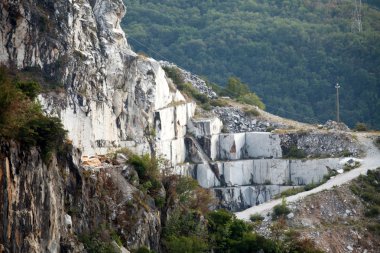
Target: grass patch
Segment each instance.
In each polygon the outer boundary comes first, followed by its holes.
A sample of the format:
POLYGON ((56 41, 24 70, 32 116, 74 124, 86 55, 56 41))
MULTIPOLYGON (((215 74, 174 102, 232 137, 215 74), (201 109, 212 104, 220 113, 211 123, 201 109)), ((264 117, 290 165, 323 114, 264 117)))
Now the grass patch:
POLYGON ((298 188, 293 188, 286 190, 282 192, 276 196, 275 195, 275 199, 277 199, 290 196, 298 194, 298 193, 306 191, 304 187, 296 187, 298 188))

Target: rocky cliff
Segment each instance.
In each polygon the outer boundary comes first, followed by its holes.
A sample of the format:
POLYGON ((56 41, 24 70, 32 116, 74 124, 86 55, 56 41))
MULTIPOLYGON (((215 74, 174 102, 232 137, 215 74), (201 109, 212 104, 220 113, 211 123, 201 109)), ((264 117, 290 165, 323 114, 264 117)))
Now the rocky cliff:
POLYGON ((57 83, 65 89, 60 92, 48 92, 40 96, 41 103, 48 114, 59 115, 75 146, 79 147, 85 155, 102 154, 119 147, 129 147, 140 153, 152 152, 156 151, 175 164, 183 161, 184 153, 183 137, 186 132, 186 122, 194 114, 194 104, 186 101, 173 85, 169 84, 160 65, 152 59, 136 55, 130 48, 120 27, 120 21, 126 12, 122 1, 56 1, 48 0, 46 1, 2 1, 0 13, 0 63, 23 70, 33 69, 42 73, 52 83, 57 83))
POLYGON ((137 248, 141 245, 145 245, 159 252, 160 244, 161 216, 152 198, 146 196, 131 183, 125 175, 126 171, 125 158, 120 161, 118 165, 114 165, 108 161, 97 167, 96 171, 88 170, 87 166, 81 166, 79 162, 80 156, 79 150, 73 149, 52 158, 48 164, 43 163, 39 151, 35 149, 23 149, 18 143, 1 140, 0 146, 0 197, 0 217, 1 221, 0 232, 0 252, 84 252, 84 246, 78 239, 84 240, 84 236, 99 237, 105 241, 114 239, 113 233, 118 234, 121 241, 129 248, 137 248))
MULTIPOLYGON (((133 53, 119 24, 125 12, 125 8, 121 0, 38 0, 15 1, 5 0, 0 3, 0 63, 18 71, 43 77, 44 91, 38 98, 46 114, 59 116, 68 132, 68 138, 75 147, 54 158, 47 165, 43 162, 37 149, 26 149, 15 142, 2 139, 0 156, 1 208, 0 215, 2 220, 0 252, 76 252, 84 249, 76 236, 104 230, 118 233, 129 249, 145 245, 155 250, 160 251, 161 214, 155 202, 134 185, 124 161, 115 163, 104 161, 99 165, 81 166, 81 158, 104 154, 125 147, 138 154, 147 153, 167 160, 166 165, 178 173, 194 176, 202 187, 211 188, 220 200, 219 205, 235 211, 261 203, 290 187, 320 182, 329 170, 339 168, 337 157, 345 152, 356 154, 359 150, 354 140, 342 132, 292 132, 295 126, 282 122, 274 121, 272 117, 250 116, 246 113, 258 108, 233 107, 235 101, 227 106, 213 106, 211 111, 196 110, 196 105, 191 98, 183 95, 166 75, 160 64, 155 60, 133 53), (305 158, 324 158, 311 160, 296 160, 285 156, 293 149, 305 152, 305 158), (268 132, 273 128, 283 129, 282 133, 268 132)), ((209 99, 218 99, 216 93, 199 78, 183 70, 184 79, 209 99)))

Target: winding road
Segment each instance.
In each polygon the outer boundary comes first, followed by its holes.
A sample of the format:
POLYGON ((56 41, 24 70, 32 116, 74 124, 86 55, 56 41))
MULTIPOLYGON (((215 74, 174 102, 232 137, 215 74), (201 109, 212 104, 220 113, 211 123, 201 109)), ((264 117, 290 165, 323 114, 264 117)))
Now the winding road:
MULTIPOLYGON (((363 145, 366 155, 362 161, 361 166, 346 173, 340 174, 326 182, 326 183, 309 191, 303 192, 286 198, 287 203, 295 202, 309 195, 333 188, 335 186, 339 186, 348 182, 356 178, 361 174, 365 174, 369 170, 375 169, 380 166, 380 151, 373 143, 373 137, 378 136, 380 134, 368 133, 356 133, 359 142, 363 145)), ((235 213, 236 217, 243 220, 249 220, 250 215, 253 214, 258 213, 262 215, 266 215, 276 205, 280 204, 282 200, 280 199, 276 199, 250 208, 240 212, 235 213)))

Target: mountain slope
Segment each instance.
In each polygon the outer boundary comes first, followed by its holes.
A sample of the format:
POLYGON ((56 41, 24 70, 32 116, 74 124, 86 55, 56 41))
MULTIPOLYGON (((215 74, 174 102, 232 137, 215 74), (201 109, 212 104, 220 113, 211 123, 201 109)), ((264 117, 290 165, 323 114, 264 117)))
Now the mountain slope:
POLYGON ((264 101, 269 111, 286 117, 309 122, 322 122, 335 117, 335 82, 341 83, 341 119, 352 127, 357 122, 364 122, 375 128, 380 128, 380 27, 377 21, 380 16, 376 3, 363 4, 362 12, 363 32, 352 31, 352 13, 354 9, 353 1, 242 1, 197 1, 171 0, 164 2, 131 0, 126 2, 128 14, 121 24, 128 35, 130 44, 138 51, 142 51, 161 59, 166 58, 195 73, 207 76, 211 81, 224 84, 229 76, 237 76, 247 83, 264 101))

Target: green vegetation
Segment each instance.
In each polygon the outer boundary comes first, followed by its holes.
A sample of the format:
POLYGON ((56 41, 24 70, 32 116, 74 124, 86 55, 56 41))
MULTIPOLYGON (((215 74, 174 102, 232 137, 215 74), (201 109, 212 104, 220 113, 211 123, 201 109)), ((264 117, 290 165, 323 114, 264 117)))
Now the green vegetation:
POLYGON ((143 246, 144 247, 140 247, 137 251, 134 252, 137 253, 153 253, 153 251, 149 250, 147 247, 143 246))
POLYGON ((250 215, 250 221, 255 222, 262 222, 264 219, 265 218, 261 215, 257 213, 250 215))
POLYGON ((251 117, 255 117, 260 116, 260 112, 256 109, 252 108, 253 109, 244 109, 245 114, 251 117))
POLYGON ((83 244, 88 253, 116 253, 118 252, 115 248, 110 242, 115 241, 119 246, 123 245, 120 238, 113 229, 112 229, 108 226, 102 223, 96 231, 89 233, 80 234, 79 239, 83 244))
POLYGON ((282 198, 282 203, 275 206, 274 205, 272 216, 273 219, 277 219, 281 217, 283 217, 290 213, 290 209, 287 206, 286 199, 284 198, 282 198))
POLYGON ((356 161, 352 164, 346 163, 343 167, 344 172, 347 172, 353 169, 360 167, 361 163, 357 161, 356 161))
POLYGON ((302 185, 301 187, 291 188, 282 192, 277 196, 274 197, 277 198, 282 198, 298 194, 298 193, 306 191, 305 190, 305 189, 302 185))
POLYGON ((371 170, 368 171, 366 176, 361 175, 358 179, 356 179, 350 187, 353 193, 360 197, 367 208, 365 215, 370 218, 373 218, 373 221, 369 223, 369 228, 373 230, 380 235, 380 224, 379 220, 380 216, 380 167, 375 170, 371 171, 371 170))
MULTIPOLYGON (((334 170, 330 170, 328 174, 324 175, 324 176, 322 181, 318 183, 314 183, 314 182, 295 188, 292 188, 284 191, 279 194, 280 195, 275 196, 275 198, 282 198, 298 194, 298 193, 306 191, 309 191, 327 182, 332 176, 336 176, 337 174, 338 173, 334 170)), ((292 185, 292 182, 289 182, 288 185, 292 185)))
POLYGON ((222 91, 222 95, 230 96, 234 98, 239 102, 251 105, 254 105, 258 107, 263 110, 265 109, 265 105, 264 104, 258 96, 254 93, 250 92, 250 90, 247 84, 242 83, 238 78, 234 77, 230 77, 228 80, 226 88, 222 91))
POLYGON ((36 82, 30 81, 26 82, 20 81, 10 75, 7 69, 0 67, 0 136, 5 138, 17 140, 27 147, 38 146, 42 152, 42 157, 46 163, 52 153, 61 149, 65 140, 66 133, 59 119, 54 117, 48 117, 43 114, 40 106, 35 100, 41 89, 40 85, 36 82))
POLYGON ((359 123, 356 123, 354 130, 357 131, 368 131, 368 128, 366 124, 361 122, 357 122, 359 123))
POLYGON ((159 161, 155 157, 151 157, 148 153, 141 156, 137 155, 132 152, 128 150, 124 150, 128 157, 128 163, 134 166, 139 178, 139 189, 146 194, 150 195, 155 199, 155 203, 158 207, 162 207, 164 204, 164 200, 159 193, 162 188, 162 184, 160 180, 159 165, 159 161))
MULTIPOLYGON (((186 83, 179 69, 175 67, 163 67, 168 77, 171 78, 176 85, 179 90, 189 97, 193 99, 201 105, 203 109, 208 110, 212 108, 209 106, 228 106, 228 101, 221 99, 214 99, 210 100, 206 95, 201 93, 189 83, 186 83)), ((234 77, 230 77, 226 88, 217 88, 216 90, 220 95, 225 96, 229 96, 236 99, 239 102, 251 105, 257 106, 261 109, 265 109, 265 105, 258 96, 254 93, 250 92, 249 87, 245 84, 241 82, 238 78, 234 77)), ((213 87, 217 87, 215 84, 213 87)))
POLYGON ((296 159, 301 159, 306 158, 306 152, 304 150, 300 149, 295 145, 291 145, 289 149, 284 150, 283 158, 296 159))
POLYGON ((143 51, 160 60, 162 56, 199 75, 207 76, 211 81, 223 85, 227 85, 226 80, 232 76, 237 76, 261 97, 270 112, 283 116, 313 123, 322 122, 335 118, 335 82, 341 83, 341 119, 351 127, 357 122, 363 122, 371 128, 380 129, 380 45, 379 4, 375 1, 364 1, 362 10, 363 32, 351 30, 354 1, 294 0, 287 1, 269 0, 202 1, 170 0, 165 1, 143 0, 124 0, 129 10, 122 24, 129 38, 129 43, 138 51, 143 51), (149 51, 148 46, 156 52, 149 51))
POLYGON ((177 68, 173 67, 165 67, 164 69, 168 77, 171 78, 176 85, 178 89, 184 93, 186 95, 201 104, 207 104, 209 103, 209 99, 206 95, 201 93, 189 83, 186 83, 183 78, 181 73, 177 68))

